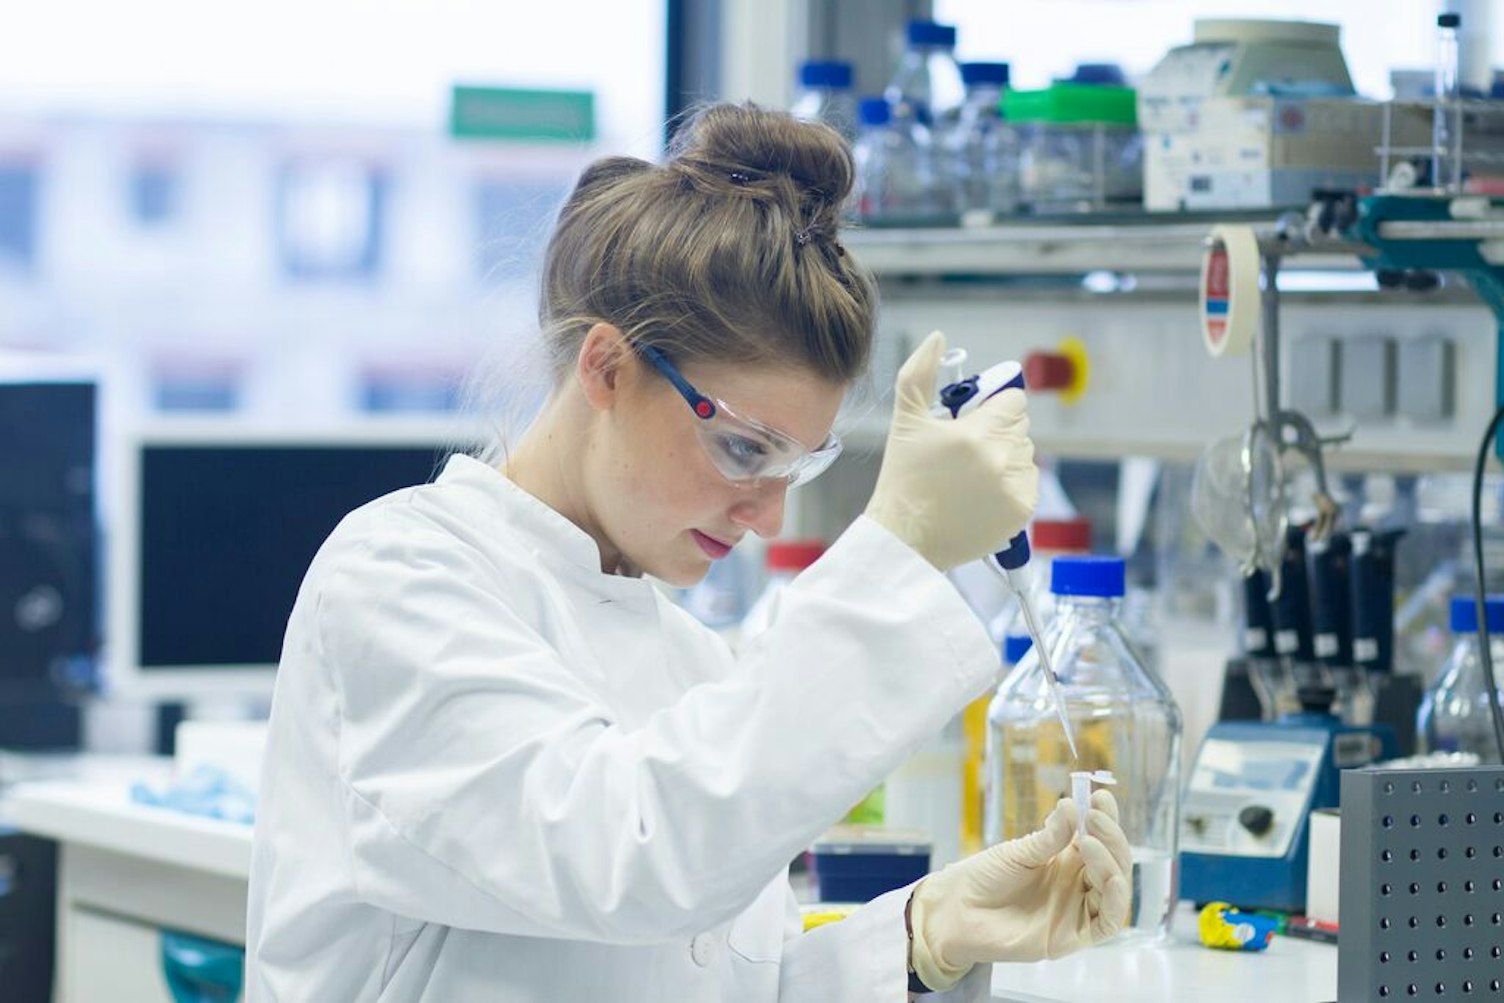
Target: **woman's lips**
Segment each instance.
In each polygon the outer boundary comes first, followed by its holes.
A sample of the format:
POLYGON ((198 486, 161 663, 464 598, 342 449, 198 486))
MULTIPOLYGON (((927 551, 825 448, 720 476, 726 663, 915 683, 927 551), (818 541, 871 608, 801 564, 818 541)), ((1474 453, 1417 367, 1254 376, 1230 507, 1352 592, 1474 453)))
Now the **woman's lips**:
POLYGON ((731 545, 722 542, 697 530, 691 530, 692 535, 696 542, 705 553, 713 559, 719 559, 727 555, 732 549, 731 545))

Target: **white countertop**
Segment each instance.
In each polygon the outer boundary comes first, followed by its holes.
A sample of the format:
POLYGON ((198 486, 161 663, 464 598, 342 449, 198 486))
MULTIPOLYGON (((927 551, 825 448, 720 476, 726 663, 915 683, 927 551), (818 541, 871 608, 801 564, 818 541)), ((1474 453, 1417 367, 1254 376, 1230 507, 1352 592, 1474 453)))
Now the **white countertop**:
MULTIPOLYGON (((1163 1003, 1188 999, 1204 1003, 1325 1003, 1336 999, 1337 955, 1336 946, 1280 936, 1263 952, 1220 951, 1201 947, 1196 934, 1196 914, 1188 903, 1180 904, 1171 937, 1166 942, 1124 941, 1089 950, 1055 962, 994 966, 992 989, 994 1003, 1071 1003, 1106 999, 1116 1003, 1163 1003)), ((15 783, 5 789, 0 811, 7 823, 37 835, 242 880, 248 878, 253 828, 131 802, 127 783, 112 779, 54 779, 15 783)))
POLYGON ((197 816, 131 802, 128 784, 115 781, 43 780, 13 784, 5 792, 2 812, 7 823, 26 832, 69 843, 122 853, 158 862, 244 880, 249 876, 253 828, 248 825, 197 816))
POLYGON ((1198 943, 1196 914, 1190 903, 1180 903, 1169 940, 1159 944, 1142 940, 1109 944, 1056 961, 1024 965, 994 965, 992 989, 994 1003, 1067 1003, 1108 1000, 1112 1003, 1164 1003, 1183 1000, 1210 1003, 1324 1003, 1337 999, 1337 946, 1277 935, 1269 947, 1262 952, 1240 952, 1209 949, 1198 943))

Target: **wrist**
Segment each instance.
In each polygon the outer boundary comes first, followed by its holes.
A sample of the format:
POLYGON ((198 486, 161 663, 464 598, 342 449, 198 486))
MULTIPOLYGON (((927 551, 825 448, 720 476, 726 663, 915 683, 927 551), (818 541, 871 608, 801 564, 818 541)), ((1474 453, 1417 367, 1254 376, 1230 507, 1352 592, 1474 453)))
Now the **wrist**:
POLYGON ((913 893, 911 892, 904 909, 904 921, 907 938, 906 959, 906 966, 908 977, 908 990, 910 994, 926 994, 932 992, 929 987, 915 971, 913 960, 913 952, 914 936, 912 922, 913 893))
POLYGON ((926 546, 922 522, 907 503, 891 504, 875 497, 868 502, 862 514, 881 527, 890 535, 931 565, 943 571, 930 554, 926 546))
POLYGON ((948 990, 965 976, 972 966, 967 964, 958 967, 947 963, 939 954, 939 945, 930 941, 928 918, 931 910, 939 903, 929 901, 937 890, 927 877, 912 892, 906 907, 905 918, 910 937, 910 970, 929 991, 936 992, 948 990))

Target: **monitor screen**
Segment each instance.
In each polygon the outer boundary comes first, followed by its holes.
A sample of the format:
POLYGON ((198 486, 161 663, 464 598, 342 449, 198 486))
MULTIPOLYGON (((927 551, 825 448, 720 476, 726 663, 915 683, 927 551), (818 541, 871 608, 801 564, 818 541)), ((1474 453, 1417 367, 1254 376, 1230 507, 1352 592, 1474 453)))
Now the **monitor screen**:
POLYGON ((95 619, 97 540, 94 522, 94 464, 96 389, 94 382, 71 380, 14 381, 0 377, 0 697, 47 694, 58 684, 87 684, 93 672, 77 662, 88 662, 96 652, 100 627, 95 619))
POLYGON ((329 440, 182 439, 144 438, 128 451, 123 525, 114 527, 124 546, 113 552, 126 564, 113 577, 121 593, 110 597, 120 616, 112 618, 111 649, 124 642, 116 678, 127 688, 162 698, 269 690, 288 618, 304 575, 321 544, 347 513, 384 494, 432 480, 455 444, 437 436, 427 441, 329 440))

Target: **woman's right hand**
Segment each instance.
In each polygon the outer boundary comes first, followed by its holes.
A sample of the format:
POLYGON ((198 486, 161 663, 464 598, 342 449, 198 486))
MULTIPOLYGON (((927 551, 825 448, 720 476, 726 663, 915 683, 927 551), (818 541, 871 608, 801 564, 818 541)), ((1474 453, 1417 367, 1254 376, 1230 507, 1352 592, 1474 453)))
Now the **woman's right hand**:
POLYGON ((936 330, 914 351, 897 375, 892 421, 877 482, 865 513, 944 571, 1000 550, 1031 519, 1038 498, 1038 469, 1034 466, 1024 392, 1006 389, 958 419, 932 414, 938 363, 945 350, 945 337, 936 330))

